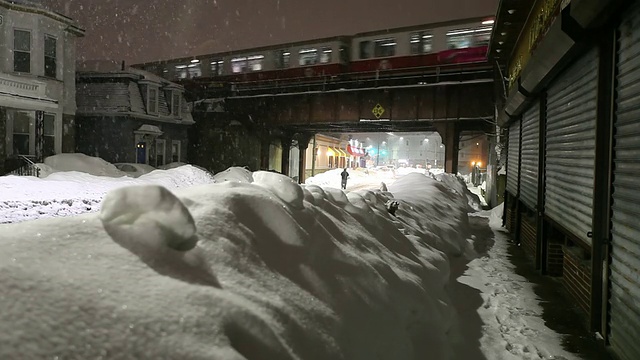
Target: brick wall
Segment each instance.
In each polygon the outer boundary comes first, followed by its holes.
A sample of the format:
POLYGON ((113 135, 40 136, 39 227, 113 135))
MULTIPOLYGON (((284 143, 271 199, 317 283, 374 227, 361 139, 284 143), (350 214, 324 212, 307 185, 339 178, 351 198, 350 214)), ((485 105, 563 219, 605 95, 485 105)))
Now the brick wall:
POLYGON ((553 276, 563 276, 564 258, 563 244, 560 240, 554 239, 550 239, 547 243, 547 256, 546 260, 547 266, 547 271, 548 275, 553 276))
POLYGON ((564 246, 564 262, 563 283, 570 295, 588 315, 590 311, 591 281, 591 265, 590 261, 584 258, 581 248, 564 246))

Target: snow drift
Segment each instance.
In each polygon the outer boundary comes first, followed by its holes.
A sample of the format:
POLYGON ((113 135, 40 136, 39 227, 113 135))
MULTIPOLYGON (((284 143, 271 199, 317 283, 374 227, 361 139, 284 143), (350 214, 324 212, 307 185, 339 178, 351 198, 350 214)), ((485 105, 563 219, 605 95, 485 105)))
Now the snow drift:
POLYGON ((446 288, 449 281, 448 256, 463 253, 468 235, 466 197, 442 183, 421 174, 410 174, 389 185, 389 192, 370 191, 348 192, 313 185, 301 186, 284 176, 268 172, 251 173, 235 168, 224 174, 228 181, 169 191, 157 186, 128 187, 112 190, 104 201, 101 213, 0 226, 0 309, 0 358, 247 359, 445 359, 451 356, 451 333, 454 316, 446 288), (395 217, 388 213, 385 204, 392 199, 400 204, 395 217))

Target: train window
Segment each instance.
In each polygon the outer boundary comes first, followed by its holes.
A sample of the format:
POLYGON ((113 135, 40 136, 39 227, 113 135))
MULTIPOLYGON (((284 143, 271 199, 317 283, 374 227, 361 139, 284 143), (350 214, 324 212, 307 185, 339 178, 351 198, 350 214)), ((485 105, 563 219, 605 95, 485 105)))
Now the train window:
POLYGON ((374 51, 375 57, 387 57, 395 55, 396 43, 395 39, 391 38, 381 39, 375 40, 375 44, 374 51))
POLYGON ((330 63, 331 61, 332 50, 331 47, 323 47, 319 50, 321 50, 320 59, 320 63, 330 63))
POLYGON ((453 30, 446 33, 447 37, 447 45, 449 49, 466 48, 470 47, 487 45, 491 35, 492 27, 482 27, 478 28, 470 28, 453 30))
POLYGON ((276 68, 287 68, 289 67, 290 57, 290 51, 288 50, 276 50, 275 53, 275 62, 276 68))
POLYGON ((373 57, 373 53, 372 42, 370 41, 362 41, 359 43, 360 51, 360 59, 367 59, 373 57))
POLYGON ((341 63, 345 64, 349 62, 349 51, 348 47, 344 46, 341 46, 340 49, 340 59, 341 63))
POLYGON ((424 32, 417 32, 410 35, 411 54, 426 54, 432 52, 432 35, 424 32))
POLYGON ((262 64, 263 66, 264 55, 252 55, 254 56, 250 56, 246 59, 248 60, 247 64, 250 71, 261 71, 263 67, 262 64))
POLYGON ((199 61, 196 63, 182 64, 175 66, 176 72, 176 76, 178 79, 193 78, 201 76, 202 74, 200 66, 200 62, 199 61))
POLYGON ((239 57, 235 58, 232 58, 231 62, 232 66, 232 72, 235 73, 240 73, 245 72, 245 71, 247 67, 247 58, 245 57, 239 57))
POLYGON ((214 75, 222 75, 223 73, 223 69, 224 61, 222 60, 214 60, 210 62, 211 68, 211 74, 214 75))
POLYGON ((311 48, 307 49, 303 49, 299 51, 299 65, 303 66, 308 65, 314 65, 318 63, 318 50, 315 48, 311 48))

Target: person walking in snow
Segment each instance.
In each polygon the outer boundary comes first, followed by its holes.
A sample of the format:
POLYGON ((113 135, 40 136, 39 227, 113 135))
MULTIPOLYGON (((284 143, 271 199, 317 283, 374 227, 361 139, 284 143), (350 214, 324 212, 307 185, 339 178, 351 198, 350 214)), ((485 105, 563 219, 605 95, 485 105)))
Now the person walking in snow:
POLYGON ((341 179, 342 179, 341 183, 341 187, 342 189, 346 189, 347 184, 347 180, 349 176, 349 173, 347 172, 347 168, 344 168, 343 172, 341 174, 341 179))

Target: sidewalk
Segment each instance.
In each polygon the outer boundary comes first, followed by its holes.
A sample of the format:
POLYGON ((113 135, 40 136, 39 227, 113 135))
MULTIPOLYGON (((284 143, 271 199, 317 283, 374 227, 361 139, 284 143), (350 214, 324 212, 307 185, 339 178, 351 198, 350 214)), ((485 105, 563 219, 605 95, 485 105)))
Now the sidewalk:
POLYGON ((571 302, 563 296, 561 284, 555 279, 537 274, 532 264, 524 255, 522 249, 510 242, 507 234, 494 213, 491 219, 487 219, 489 212, 469 215, 473 235, 470 241, 474 244, 475 259, 452 258, 452 277, 454 281, 451 290, 452 299, 459 316, 459 328, 453 330, 460 340, 454 355, 455 359, 475 360, 558 359, 610 359, 605 352, 599 350, 595 340, 588 333, 582 323, 585 319, 569 306, 571 302))

